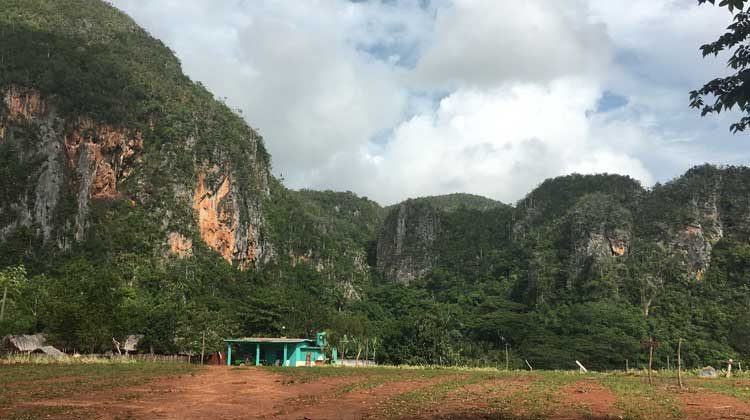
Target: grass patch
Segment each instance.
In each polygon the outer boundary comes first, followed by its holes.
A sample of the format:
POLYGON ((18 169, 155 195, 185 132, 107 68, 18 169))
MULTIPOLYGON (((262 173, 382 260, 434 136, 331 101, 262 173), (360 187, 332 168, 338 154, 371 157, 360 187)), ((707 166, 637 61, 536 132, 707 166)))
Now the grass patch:
POLYGON ((715 378, 711 379, 692 379, 685 381, 686 385, 689 389, 706 389, 717 393, 734 397, 746 402, 750 402, 750 380, 743 378, 744 379, 732 378, 715 378))
POLYGON ((520 383, 518 388, 508 396, 489 401, 492 414, 500 418, 517 419, 527 419, 548 418, 564 407, 558 392, 560 388, 573 382, 581 379, 581 375, 574 372, 564 371, 536 371, 532 373, 523 373, 526 378, 525 383, 520 383))
POLYGON ((521 417, 526 418, 545 417, 552 412, 537 405, 529 406, 527 399, 532 399, 535 404, 550 400, 558 386, 574 379, 570 375, 558 373, 532 373, 520 371, 509 372, 492 369, 447 369, 442 371, 448 378, 414 390, 391 397, 377 408, 373 418, 408 418, 421 415, 438 413, 450 416, 465 416, 470 410, 477 411, 472 413, 486 417, 511 418, 521 417), (447 403, 452 402, 463 411, 457 413, 440 413, 447 403), (487 384, 480 391, 468 392, 466 386, 487 384), (507 396, 498 395, 508 387, 519 387, 507 396))
POLYGON ((0 407, 8 407, 14 402, 26 402, 57 398, 63 398, 108 389, 112 389, 146 383, 158 377, 195 373, 200 367, 182 363, 144 362, 131 363, 54 365, 22 364, 5 365, 0 371, 0 407))
POLYGON ((601 380, 602 384, 613 392, 619 398, 615 406, 622 411, 624 418, 640 419, 647 418, 669 419, 674 418, 684 418, 684 413, 679 404, 663 386, 656 385, 652 386, 647 383, 647 379, 643 377, 620 375, 606 375, 601 380))
POLYGON ((430 406, 441 402, 447 394, 456 389, 465 386, 468 382, 467 377, 456 377, 433 384, 429 386, 393 396, 378 408, 375 418, 394 418, 410 416, 414 416, 420 413, 424 413, 425 409, 430 406))

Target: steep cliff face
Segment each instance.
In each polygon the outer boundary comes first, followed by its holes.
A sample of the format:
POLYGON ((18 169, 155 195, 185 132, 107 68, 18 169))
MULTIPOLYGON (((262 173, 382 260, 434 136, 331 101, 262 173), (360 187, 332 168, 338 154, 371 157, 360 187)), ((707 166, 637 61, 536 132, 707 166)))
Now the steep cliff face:
POLYGON ((231 173, 222 170, 217 167, 213 167, 208 170, 199 170, 197 184, 193 197, 193 208, 197 214, 197 219, 200 236, 206 245, 218 252, 225 260, 237 263, 241 268, 246 268, 261 258, 265 261, 269 256, 270 251, 268 244, 264 243, 260 231, 262 223, 262 212, 259 205, 252 205, 246 210, 250 216, 247 220, 242 221, 242 197, 231 177, 231 173), (211 185, 206 176, 207 172, 213 175, 220 174, 218 185, 211 185))
POLYGON ((75 240, 83 240, 88 223, 87 218, 91 200, 118 199, 118 186, 128 178, 137 162, 143 149, 143 141, 141 131, 114 127, 104 124, 98 124, 86 118, 81 118, 65 124, 64 150, 68 169, 72 175, 73 186, 77 186, 76 196, 77 208, 75 219, 75 240))
POLYGON ((63 158, 62 125, 38 91, 11 86, 0 92, 3 100, 0 106, 0 147, 7 151, 15 151, 15 158, 26 173, 19 173, 16 179, 4 182, 4 199, 0 205, 1 212, 5 217, 0 218, 0 240, 4 239, 10 232, 20 227, 29 228, 35 227, 35 232, 47 241, 52 238, 54 213, 62 193, 64 173, 63 166, 65 162, 63 158))
POLYGON ((645 192, 638 182, 626 176, 612 175, 579 175, 575 174, 547 180, 517 203, 514 213, 513 241, 530 254, 528 272, 524 273, 525 281, 517 286, 527 301, 534 303, 552 303, 564 296, 579 296, 616 297, 620 286, 618 276, 628 259, 635 236, 635 211, 645 192))
POLYGON ((633 217, 630 210, 609 195, 601 193, 594 193, 581 198, 570 211, 567 223, 570 230, 570 236, 572 243, 572 256, 569 262, 570 278, 572 282, 583 281, 592 276, 601 275, 602 266, 606 266, 615 260, 626 258, 631 246, 633 223, 633 217))
MULTIPOLYGON (((54 238, 60 248, 67 248, 72 240, 83 241, 90 224, 90 209, 93 202, 104 200, 129 200, 134 203, 149 194, 138 185, 122 188, 144 160, 144 136, 139 128, 120 127, 96 122, 86 117, 64 118, 56 112, 55 99, 45 98, 38 90, 12 85, 2 93, 4 107, 0 111, 0 145, 17 150, 17 157, 30 165, 31 173, 16 199, 2 203, 15 217, 7 219, 0 227, 0 240, 19 227, 33 228, 45 243, 54 238), (61 206, 67 198, 75 203, 72 214, 61 206)), ((271 248, 262 238, 263 218, 260 202, 267 193, 266 169, 260 168, 261 176, 256 179, 258 195, 248 196, 234 183, 231 169, 214 165, 208 169, 200 167, 195 171, 197 180, 192 200, 191 207, 195 212, 197 230, 202 241, 228 261, 246 269, 260 259, 268 260, 271 248), (207 176, 220 181, 215 186, 207 180, 207 176)), ((193 240, 177 232, 166 232, 170 252, 179 257, 185 257, 193 254, 193 240)), ((175 179, 170 181, 178 191, 187 180, 175 179)), ((170 224, 170 213, 165 211, 163 225, 170 224)))
POLYGON ((0 113, 0 142, 18 151, 19 160, 29 163, 33 174, 24 187, 23 196, 12 202, 3 204, 17 209, 18 219, 0 227, 0 232, 7 234, 16 227, 35 227, 36 232, 46 241, 53 239, 53 233, 61 244, 66 243, 66 223, 71 222, 74 226, 74 237, 78 240, 83 239, 91 200, 114 199, 118 197, 118 185, 129 176, 143 148, 143 139, 139 131, 98 123, 86 118, 67 119, 58 115, 53 102, 46 98, 36 89, 12 85, 2 92, 4 106, 0 113), (72 193, 77 208, 72 220, 54 222, 55 215, 63 216, 58 206, 66 193, 72 193))
POLYGON ((414 200, 409 200, 398 205, 386 218, 379 235, 377 245, 377 268, 386 278, 399 283, 408 283, 413 280, 422 277, 431 271, 437 258, 435 245, 440 231, 440 219, 438 210, 426 202, 414 200))
MULTIPOLYGON (((142 231, 148 231, 157 247, 153 255, 190 258, 204 246, 242 269, 267 263, 273 254, 268 235, 264 204, 269 198, 270 161, 260 136, 231 110, 182 74, 180 64, 171 51, 115 8, 98 0, 65 0, 31 5, 27 2, 12 0, 5 3, 0 17, 4 54, 14 60, 0 60, 0 160, 5 178, 0 185, 0 243, 31 235, 22 246, 6 248, 17 253, 6 257, 13 260, 43 248, 56 255, 94 238, 93 232, 117 231, 129 235, 129 230, 96 225, 104 223, 118 223, 137 213, 142 231)), ((112 238, 106 243, 115 246, 120 238, 112 238)))
POLYGON ((744 241, 748 239, 750 231, 750 203, 748 198, 750 175, 747 168, 735 167, 721 168, 705 165, 693 168, 684 175, 666 184, 655 187, 643 208, 640 217, 648 227, 644 236, 663 245, 678 258, 686 272, 696 279, 701 280, 710 263, 713 248, 725 237, 744 241))

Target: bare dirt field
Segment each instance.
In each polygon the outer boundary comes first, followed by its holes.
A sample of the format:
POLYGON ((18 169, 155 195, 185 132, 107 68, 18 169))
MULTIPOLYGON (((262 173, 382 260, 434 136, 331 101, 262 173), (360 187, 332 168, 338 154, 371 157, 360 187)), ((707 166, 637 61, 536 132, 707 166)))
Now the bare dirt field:
POLYGON ((581 375, 570 372, 505 372, 489 370, 371 368, 312 368, 198 367, 187 365, 140 363, 131 365, 71 366, 0 366, 0 419, 70 418, 91 419, 376 419, 385 418, 420 419, 531 419, 544 418, 589 419, 648 418, 659 419, 678 418, 699 419, 750 418, 750 379, 717 379, 704 381, 688 378, 687 389, 680 391, 671 378, 662 378, 650 387, 643 377, 620 374, 597 374, 581 375))

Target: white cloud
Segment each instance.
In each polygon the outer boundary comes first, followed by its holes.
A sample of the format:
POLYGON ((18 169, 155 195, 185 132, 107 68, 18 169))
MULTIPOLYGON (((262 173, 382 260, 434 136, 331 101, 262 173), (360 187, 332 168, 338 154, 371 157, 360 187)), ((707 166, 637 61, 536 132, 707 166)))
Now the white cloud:
POLYGON ((703 119, 687 107, 687 91, 724 70, 722 62, 703 61, 697 47, 718 35, 730 19, 722 10, 677 0, 571 0, 565 1, 455 0, 352 3, 346 0, 222 2, 194 0, 147 2, 136 0, 118 0, 114 2, 177 52, 187 73, 233 105, 242 109, 251 126, 259 128, 273 157, 275 174, 283 174, 288 186, 350 190, 388 204, 412 196, 464 191, 513 202, 545 178, 572 172, 604 172, 628 174, 647 184, 677 175, 689 166, 706 161, 740 163, 750 162, 744 138, 729 136, 727 128, 734 115, 703 119), (627 98, 627 105, 597 113, 599 100, 607 90, 627 98))
POLYGON ((380 187, 375 196, 385 202, 398 201, 401 197, 461 191, 480 194, 511 202, 528 192, 544 178, 573 172, 590 173, 605 172, 630 174, 649 185, 653 180, 648 171, 634 158, 596 137, 589 114, 596 106, 599 88, 582 78, 564 78, 542 85, 531 83, 511 84, 491 89, 462 89, 441 101, 439 109, 433 114, 418 115, 398 126, 391 141, 381 153, 372 175, 380 187))
POLYGON ((535 81, 543 82, 562 77, 573 75, 599 78, 609 65, 609 40, 603 24, 591 21, 588 17, 588 8, 585 2, 576 0, 566 2, 527 0, 522 2, 507 0, 456 0, 453 5, 439 10, 437 14, 435 36, 417 67, 415 78, 420 82, 430 82, 439 86, 447 84, 463 84, 487 86, 510 80, 535 81))

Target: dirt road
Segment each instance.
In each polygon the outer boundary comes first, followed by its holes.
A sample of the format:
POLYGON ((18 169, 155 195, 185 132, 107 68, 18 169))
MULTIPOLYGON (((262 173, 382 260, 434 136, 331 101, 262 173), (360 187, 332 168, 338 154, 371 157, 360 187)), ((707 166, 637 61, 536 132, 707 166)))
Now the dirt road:
POLYGON ((391 381, 342 394, 341 390, 367 379, 357 375, 319 379, 308 383, 285 383, 285 378, 260 368, 230 369, 223 367, 211 367, 194 375, 158 380, 146 385, 92 393, 71 398, 42 400, 19 405, 19 409, 26 407, 64 407, 72 409, 82 409, 98 418, 105 419, 252 419, 270 418, 291 419, 357 419, 365 417, 378 403, 391 396, 429 385, 432 381, 391 381))
MULTIPOLYGON (((39 382, 37 395, 24 393, 26 399, 0 409, 0 418, 17 419, 53 418, 104 419, 316 419, 368 419, 391 418, 428 419, 560 418, 565 419, 670 418, 706 419, 733 418, 750 418, 750 404, 735 397, 701 388, 699 381, 687 391, 674 391, 667 388, 646 387, 636 378, 616 378, 617 387, 607 386, 606 377, 517 373, 484 375, 470 371, 431 371, 388 369, 321 370, 317 371, 303 370, 276 371, 265 368, 208 367, 203 369, 150 381, 143 385, 118 387, 82 392, 59 392, 56 397, 42 386, 68 387, 83 379, 61 377, 52 385, 48 379, 39 382)), ((32 381, 16 381, 17 386, 30 386, 32 381)))

